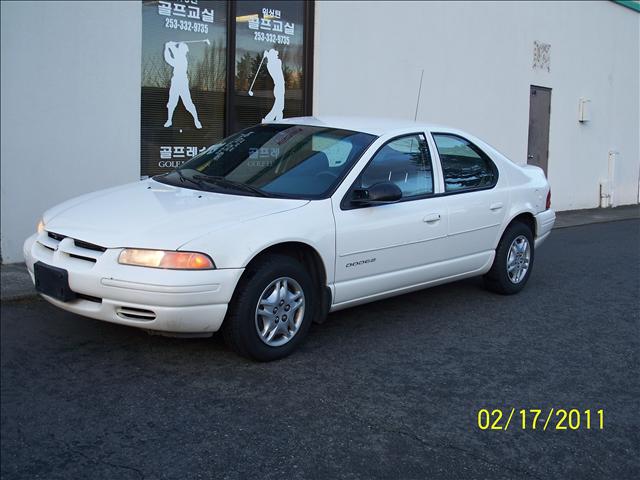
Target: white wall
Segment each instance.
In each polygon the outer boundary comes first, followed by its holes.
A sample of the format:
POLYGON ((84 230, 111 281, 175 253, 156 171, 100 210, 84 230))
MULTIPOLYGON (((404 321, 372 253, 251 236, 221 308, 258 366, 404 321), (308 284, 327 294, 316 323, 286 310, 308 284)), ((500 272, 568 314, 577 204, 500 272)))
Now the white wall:
POLYGON ((559 210, 597 207, 599 203, 599 180, 607 178, 609 150, 618 151, 615 176, 615 200, 618 205, 638 203, 640 156, 640 63, 640 13, 611 2, 334 2, 319 0, 316 5, 314 80, 314 114, 370 115, 413 118, 422 68, 425 74, 417 119, 462 128, 482 138, 518 163, 525 163, 527 154, 530 84, 553 88, 549 154, 549 179, 552 186, 554 207, 559 210), (550 72, 532 69, 533 41, 551 44, 550 72), (580 96, 591 99, 592 120, 585 124, 578 123, 578 104, 580 96))
POLYGON ((140 2, 6 2, 1 2, 1 186, 1 211, 0 242, 3 263, 22 261, 21 242, 33 232, 40 215, 47 208, 76 195, 133 180, 139 179, 141 18, 140 2))

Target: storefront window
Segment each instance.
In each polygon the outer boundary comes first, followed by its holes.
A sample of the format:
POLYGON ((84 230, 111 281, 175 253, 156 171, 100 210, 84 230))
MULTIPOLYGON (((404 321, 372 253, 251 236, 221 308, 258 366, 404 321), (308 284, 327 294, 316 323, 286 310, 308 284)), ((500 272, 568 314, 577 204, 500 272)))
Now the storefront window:
POLYGON ((273 121, 288 117, 302 116, 305 112, 303 92, 304 86, 304 31, 305 7, 304 2, 288 1, 242 1, 237 3, 235 45, 235 74, 233 98, 232 125, 234 131, 266 121, 273 121))
POLYGON ((142 2, 141 169, 141 176, 146 177, 170 171, 221 139, 244 128, 266 121, 310 114, 310 75, 305 66, 310 60, 310 35, 314 5, 312 1, 252 1, 162 0, 142 2))
POLYGON ((225 100, 227 69, 227 1, 186 0, 182 1, 144 1, 142 7, 142 80, 141 103, 141 176, 149 176, 171 170, 224 136, 225 124, 225 100))

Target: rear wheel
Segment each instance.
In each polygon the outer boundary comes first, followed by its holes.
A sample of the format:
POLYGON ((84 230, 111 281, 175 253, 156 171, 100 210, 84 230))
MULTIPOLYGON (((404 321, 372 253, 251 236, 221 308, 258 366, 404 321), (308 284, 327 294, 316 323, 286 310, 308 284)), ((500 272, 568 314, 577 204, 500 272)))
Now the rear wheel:
POLYGON ((223 324, 223 334, 228 344, 239 354, 260 361, 270 361, 285 357, 295 350, 304 339, 312 321, 315 304, 315 289, 312 279, 303 267, 292 258, 282 255, 273 255, 249 267, 236 288, 236 292, 230 306, 230 310, 223 324))
POLYGON ((534 248, 533 233, 529 226, 521 222, 514 222, 505 231, 496 250, 496 255, 491 269, 484 277, 487 288, 501 294, 515 294, 522 290, 528 281, 532 270, 534 258, 534 248))

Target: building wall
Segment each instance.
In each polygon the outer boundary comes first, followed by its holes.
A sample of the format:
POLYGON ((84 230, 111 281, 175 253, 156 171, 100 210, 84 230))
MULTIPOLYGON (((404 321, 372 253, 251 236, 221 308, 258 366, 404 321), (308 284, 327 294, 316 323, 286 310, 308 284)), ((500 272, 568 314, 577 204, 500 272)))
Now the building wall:
POLYGON ((377 115, 414 118, 421 74, 425 70, 417 120, 449 125, 464 129, 484 139, 517 163, 526 163, 528 137, 530 84, 552 88, 548 177, 552 186, 554 208, 560 210, 590 208, 599 206, 600 180, 608 179, 609 151, 616 152, 614 180, 614 205, 638 203, 640 152, 639 134, 640 88, 640 14, 612 2, 333 2, 319 0, 316 7, 314 75, 314 114, 377 115), (550 44, 550 71, 532 68, 534 41, 550 44), (578 123, 579 97, 591 99, 591 122, 578 123))
POLYGON ((1 6, 1 227, 1 253, 3 263, 22 261, 22 241, 32 233, 42 212, 57 203, 83 193, 139 179, 141 10, 139 2, 2 2, 1 6))

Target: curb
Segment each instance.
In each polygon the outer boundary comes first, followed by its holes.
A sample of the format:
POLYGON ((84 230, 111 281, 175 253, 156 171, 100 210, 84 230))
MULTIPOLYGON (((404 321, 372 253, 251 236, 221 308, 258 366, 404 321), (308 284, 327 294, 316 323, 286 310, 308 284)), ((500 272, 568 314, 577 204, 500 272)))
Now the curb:
POLYGON ((604 220, 587 221, 580 223, 574 223, 563 225, 554 225, 552 230, 556 230, 584 226, 599 224, 605 224, 618 222, 625 221, 636 220, 640 220, 640 217, 630 217, 626 218, 616 218, 604 220))
POLYGON ((0 299, 0 303, 11 302, 17 302, 30 299, 37 298, 38 296, 37 292, 33 291, 34 292, 26 292, 22 293, 14 294, 3 295, 0 299))
POLYGON ((636 204, 634 205, 628 205, 604 209, 597 208, 591 209, 562 211, 556 213, 556 221, 553 229, 558 229, 562 228, 600 223, 608 223, 616 221, 625 220, 640 219, 640 205, 636 204))

